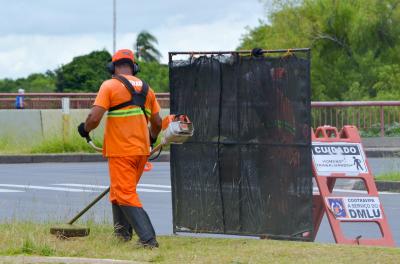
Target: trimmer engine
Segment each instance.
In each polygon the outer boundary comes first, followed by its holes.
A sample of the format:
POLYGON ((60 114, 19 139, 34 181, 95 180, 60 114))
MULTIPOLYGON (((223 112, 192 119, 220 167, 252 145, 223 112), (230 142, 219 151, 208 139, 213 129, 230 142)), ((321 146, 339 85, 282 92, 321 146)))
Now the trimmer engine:
POLYGON ((188 140, 189 138, 193 136, 194 130, 192 123, 186 115, 171 115, 164 118, 163 123, 164 134, 161 143, 162 145, 173 144, 181 144, 188 140))

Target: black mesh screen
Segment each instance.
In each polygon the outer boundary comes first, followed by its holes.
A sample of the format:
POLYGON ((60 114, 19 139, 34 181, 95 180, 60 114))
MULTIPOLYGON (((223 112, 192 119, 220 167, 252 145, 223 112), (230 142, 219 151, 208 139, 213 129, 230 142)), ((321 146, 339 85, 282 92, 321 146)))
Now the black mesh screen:
POLYGON ((171 113, 183 113, 188 115, 194 124, 195 134, 190 141, 182 145, 171 145, 171 175, 173 199, 173 219, 174 231, 254 235, 268 235, 275 238, 300 239, 299 233, 312 230, 312 187, 310 123, 310 64, 309 59, 294 55, 283 57, 256 57, 232 55, 229 56, 204 56, 194 59, 170 61, 171 113))

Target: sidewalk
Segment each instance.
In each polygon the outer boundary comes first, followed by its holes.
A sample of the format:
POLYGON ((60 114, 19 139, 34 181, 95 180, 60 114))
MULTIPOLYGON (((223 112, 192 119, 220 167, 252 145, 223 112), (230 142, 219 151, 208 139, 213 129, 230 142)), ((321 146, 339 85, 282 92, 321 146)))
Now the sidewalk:
MULTIPOLYGON (((104 162, 108 161, 99 154, 72 153, 70 154, 38 154, 8 155, 0 155, 0 164, 32 163, 59 162, 59 163, 72 162, 104 162)), ((387 147, 383 148, 379 147, 371 148, 365 148, 366 155, 370 158, 400 158, 400 147, 387 147)), ((170 162, 170 152, 163 152, 157 159, 151 162, 170 162)))
POLYGON ((362 141, 367 157, 375 158, 383 157, 381 158, 388 157, 400 157, 400 137, 376 137, 372 138, 363 138, 362 141))
MULTIPOLYGON (((4 155, 0 155, 0 164, 27 163, 59 162, 105 162, 106 160, 100 154, 76 153, 70 153, 68 154, 50 154, 4 155)), ((382 138, 378 137, 379 138, 363 138, 362 141, 367 157, 373 158, 400 157, 400 137, 386 137, 382 138)), ((153 162, 170 162, 170 156, 169 152, 165 151, 153 162)))
MULTIPOLYGON (((101 154, 75 153, 71 153, 67 154, 34 154, 28 155, 30 154, 18 155, 0 155, 0 164, 5 164, 26 163, 33 163, 56 162, 62 163, 69 162, 106 162, 107 160, 103 158, 101 154)), ((170 158, 169 152, 163 152, 158 159, 157 159, 152 162, 169 162, 170 158)))

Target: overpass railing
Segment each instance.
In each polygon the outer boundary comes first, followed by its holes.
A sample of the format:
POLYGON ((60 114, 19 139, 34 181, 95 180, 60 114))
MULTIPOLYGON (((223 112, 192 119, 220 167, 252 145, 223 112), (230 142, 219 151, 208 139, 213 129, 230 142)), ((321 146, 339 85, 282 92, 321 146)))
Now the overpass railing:
POLYGON ((343 125, 354 125, 358 127, 362 136, 400 136, 400 101, 343 101, 339 102, 312 102, 312 127, 318 127, 324 125, 330 125, 336 127, 343 127, 343 125))
MULTIPOLYGON (((96 97, 96 93, 24 93, 24 105, 26 109, 61 109, 61 98, 66 97, 70 98, 70 108, 75 109, 81 109, 90 108, 94 102, 96 97)), ((15 102, 16 98, 19 94, 17 93, 0 93, 0 109, 15 109, 15 102)), ((161 107, 165 108, 169 108, 169 93, 157 93, 156 96, 161 107)))
MULTIPOLYGON (((312 124, 313 128, 325 125, 330 125, 336 127, 341 127, 344 125, 354 125, 358 127, 362 136, 400 136, 400 101, 326 101, 322 102, 312 102, 312 124)), ((91 107, 96 97, 96 93, 26 93, 24 96, 25 109, 61 109, 61 98, 66 97, 70 97, 70 108, 75 109, 83 109, 91 107)), ((18 93, 0 93, 0 109, 15 109, 15 99, 18 93)), ((162 108, 169 108, 169 93, 157 93, 156 96, 162 108)))

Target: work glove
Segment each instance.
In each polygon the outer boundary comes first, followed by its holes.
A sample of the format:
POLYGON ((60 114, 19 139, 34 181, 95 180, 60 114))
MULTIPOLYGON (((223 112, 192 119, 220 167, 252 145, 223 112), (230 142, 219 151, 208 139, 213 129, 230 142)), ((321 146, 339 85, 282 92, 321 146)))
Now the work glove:
POLYGON ((79 133, 81 137, 88 139, 90 139, 89 134, 85 129, 85 124, 82 122, 78 127, 78 133, 79 133))
POLYGON ((263 55, 263 49, 259 48, 253 48, 251 52, 251 55, 255 57, 262 57, 263 55))

